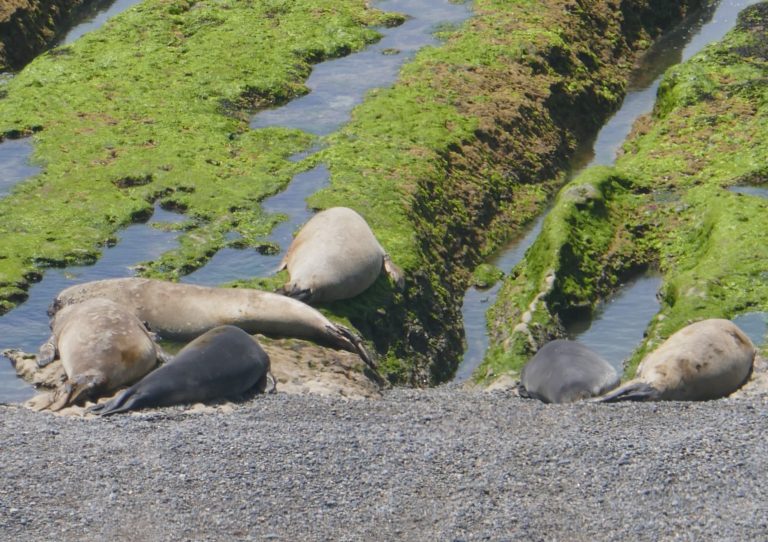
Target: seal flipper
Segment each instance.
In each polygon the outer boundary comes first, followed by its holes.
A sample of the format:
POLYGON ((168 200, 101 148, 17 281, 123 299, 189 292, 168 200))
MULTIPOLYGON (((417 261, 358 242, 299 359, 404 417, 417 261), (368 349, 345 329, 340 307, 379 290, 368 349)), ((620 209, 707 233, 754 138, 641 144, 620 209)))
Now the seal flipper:
POLYGON ((312 299, 312 291, 308 288, 300 288, 294 284, 287 284, 275 290, 277 293, 303 302, 309 304, 312 299))
POLYGON ((73 379, 69 379, 60 387, 54 392, 53 401, 48 407, 49 410, 56 411, 76 403, 81 399, 86 398, 101 387, 106 383, 106 377, 100 374, 96 375, 91 374, 78 376, 73 379))
POLYGON ((362 338, 347 328, 339 324, 335 324, 332 326, 326 326, 328 333, 338 339, 337 346, 342 349, 358 354, 371 371, 378 384, 384 387, 389 387, 389 382, 382 377, 375 362, 365 347, 362 338))
POLYGON ((123 391, 117 396, 110 400, 104 403, 95 405, 88 410, 88 412, 97 414, 100 416, 108 416, 114 414, 128 411, 133 409, 138 400, 132 387, 123 391))
POLYGON ((383 267, 385 271, 394 282, 399 290, 404 290, 405 285, 405 281, 404 274, 401 268, 394 263, 391 259, 389 255, 385 253, 383 259, 383 267))
POLYGON ((55 335, 51 335, 47 341, 40 346, 36 363, 39 368, 43 368, 53 362, 56 358, 57 352, 55 335))
POLYGON ((607 403, 625 401, 657 401, 661 399, 661 392, 649 384, 638 380, 631 381, 607 394, 600 397, 595 398, 595 402, 605 402, 607 403))

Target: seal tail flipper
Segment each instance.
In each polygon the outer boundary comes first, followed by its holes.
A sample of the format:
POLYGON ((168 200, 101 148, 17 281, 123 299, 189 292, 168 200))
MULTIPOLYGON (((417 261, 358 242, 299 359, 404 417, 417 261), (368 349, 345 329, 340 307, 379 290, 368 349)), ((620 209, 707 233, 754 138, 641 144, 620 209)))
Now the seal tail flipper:
POLYGON ((312 293, 310 289, 306 288, 302 289, 294 284, 286 284, 276 290, 276 293, 301 301, 305 303, 309 303, 312 299, 312 293))
POLYGON ((106 416, 131 410, 135 402, 136 402, 132 388, 128 388, 112 399, 104 403, 95 405, 88 409, 88 412, 97 414, 101 416, 106 416))
POLYGON ((51 337, 44 343, 40 346, 37 358, 37 367, 42 368, 53 362, 56 358, 57 353, 55 336, 51 335, 51 337))
POLYGON ((393 262, 388 254, 385 254, 383 260, 383 266, 385 271, 394 282, 399 290, 404 290, 405 285, 405 281, 404 274, 401 268, 393 262))
POLYGON ((271 370, 267 370, 267 371, 257 383, 255 387, 256 391, 260 393, 269 394, 276 393, 276 380, 272 374, 271 370))
POLYGON ((54 394, 53 402, 48 408, 53 411, 58 411, 65 407, 76 403, 80 400, 89 396, 96 390, 101 387, 106 383, 106 378, 102 375, 82 375, 72 379, 67 380, 54 394))
POLYGON ((605 395, 595 398, 594 401, 607 403, 625 401, 657 401, 661 399, 661 394, 659 390, 644 382, 640 381, 630 381, 630 382, 616 389, 605 395))
POLYGON ((339 324, 335 324, 333 327, 329 327, 328 331, 340 339, 339 346, 343 349, 358 354, 371 371, 375 379, 380 386, 385 387, 389 387, 389 382, 382 377, 374 360, 365 347, 362 338, 347 328, 339 324))

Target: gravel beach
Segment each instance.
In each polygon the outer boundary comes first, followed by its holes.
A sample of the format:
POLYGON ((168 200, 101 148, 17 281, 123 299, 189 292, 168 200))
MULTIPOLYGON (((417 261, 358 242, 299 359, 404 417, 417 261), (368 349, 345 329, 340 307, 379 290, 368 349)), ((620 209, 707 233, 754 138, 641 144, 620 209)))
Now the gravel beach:
POLYGON ((179 408, 99 419, 62 417, 11 406, 0 406, 3 485, 0 489, 0 540, 598 540, 765 540, 768 536, 768 498, 765 481, 768 468, 768 399, 762 396, 697 403, 547 405, 514 397, 507 393, 466 390, 455 385, 426 390, 399 389, 387 391, 381 399, 347 400, 315 396, 278 394, 195 412, 179 408))

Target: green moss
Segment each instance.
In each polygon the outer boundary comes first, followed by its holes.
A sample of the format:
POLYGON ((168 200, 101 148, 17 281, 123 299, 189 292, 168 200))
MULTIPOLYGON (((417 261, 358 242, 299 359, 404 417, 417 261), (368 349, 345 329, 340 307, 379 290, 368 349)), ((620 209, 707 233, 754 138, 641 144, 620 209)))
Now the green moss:
POLYGON ((358 49, 378 37, 368 25, 395 24, 403 19, 365 8, 363 0, 303 2, 147 0, 71 46, 37 60, 6 86, 7 97, 0 101, 0 134, 42 128, 35 137, 35 159, 46 166, 43 172, 0 203, 0 243, 8 257, 0 262, 0 287, 16 288, 37 265, 90 260, 119 227, 148 214, 154 201, 186 212, 191 217, 180 249, 146 265, 149 275, 175 277, 200 265, 224 240, 224 233, 237 230, 253 247, 260 244, 276 218, 263 215, 258 202, 282 188, 295 173, 322 159, 333 175, 330 188, 310 198, 313 207, 350 206, 361 212, 408 279, 402 293, 384 278, 358 299, 325 308, 350 321, 375 343, 393 380, 425 385, 451 378, 462 350, 460 305, 472 268, 532 218, 563 179, 563 170, 579 139, 593 133, 620 100, 635 51, 683 14, 687 2, 628 0, 620 6, 606 0, 563 8, 562 1, 476 0, 474 18, 459 29, 440 29, 445 44, 421 51, 392 88, 371 92, 348 126, 328 138, 326 149, 306 163, 294 164, 286 158, 312 144, 310 136, 292 130, 247 130, 247 113, 254 108, 277 104, 307 91, 303 83, 312 62, 358 49), (657 19, 661 7, 673 10, 657 19))
POLYGON ((580 307, 589 307, 615 284, 604 279, 612 274, 610 260, 633 265, 658 263, 664 276, 661 311, 649 324, 646 339, 633 356, 626 373, 632 376, 641 357, 681 327, 700 319, 732 316, 768 308, 768 273, 764 270, 768 251, 768 200, 729 192, 725 187, 746 182, 766 182, 768 167, 768 92, 764 83, 768 78, 768 50, 765 46, 768 3, 746 9, 740 16, 738 29, 665 75, 653 116, 640 122, 613 170, 591 169, 573 183, 604 178, 618 189, 607 199, 604 188, 583 211, 560 197, 539 238, 504 288, 492 315, 493 344, 486 364, 495 372, 518 369, 530 353, 526 346, 540 347, 539 337, 557 333, 557 319, 580 307), (545 297, 549 315, 534 312, 529 329, 541 325, 545 332, 523 342, 504 321, 512 315, 519 319, 541 285, 546 268, 555 270, 556 281, 545 297), (629 235, 626 255, 617 259, 615 240, 622 229, 629 235))
POLYGON ((472 276, 472 285, 477 288, 484 289, 490 288, 503 278, 504 272, 497 267, 486 263, 483 263, 476 268, 472 276))
MULTIPOLYGON (((270 129, 251 131, 246 124, 251 109, 279 103, 306 91, 302 83, 310 71, 310 63, 359 49, 379 37, 368 25, 394 24, 403 18, 366 8, 363 0, 325 1, 306 3, 265 1, 251 2, 195 2, 147 0, 109 21, 105 27, 35 60, 4 87, 5 98, 0 101, 0 134, 16 134, 34 131, 34 160, 44 166, 43 173, 19 186, 0 203, 0 247, 0 286, 27 285, 23 277, 41 265, 60 265, 92 261, 118 228, 151 214, 152 202, 159 199, 163 206, 184 211, 193 219, 178 251, 148 265, 149 275, 175 277, 199 266, 222 245, 224 232, 237 231, 253 246, 268 233, 276 220, 263 214, 258 202, 283 188, 301 167, 286 160, 290 155, 311 145, 312 137, 294 130, 270 129)), ((13 298, 5 297, 7 309, 13 298)))
MULTIPOLYGON (((387 299, 361 296, 361 311, 349 319, 360 329, 387 330, 388 340, 376 345, 410 361, 410 383, 427 384, 451 378, 462 349, 459 306, 472 269, 533 217, 563 178, 563 169, 578 137, 592 132, 620 100, 636 42, 623 39, 630 26, 620 27, 622 18, 611 4, 601 2, 565 13, 559 3, 518 1, 508 2, 481 0, 474 4, 476 16, 458 31, 447 34, 444 46, 422 50, 392 88, 375 91, 354 111, 351 123, 330 137, 321 157, 331 172, 331 186, 310 198, 312 207, 351 206, 363 214, 395 262, 404 268, 409 281, 401 300, 392 292, 387 299), (596 39, 595 25, 614 31, 596 39)), ((652 25, 633 27, 637 41, 645 44, 658 29, 652 25)), ((632 3, 627 12, 641 12, 649 6, 632 3)))

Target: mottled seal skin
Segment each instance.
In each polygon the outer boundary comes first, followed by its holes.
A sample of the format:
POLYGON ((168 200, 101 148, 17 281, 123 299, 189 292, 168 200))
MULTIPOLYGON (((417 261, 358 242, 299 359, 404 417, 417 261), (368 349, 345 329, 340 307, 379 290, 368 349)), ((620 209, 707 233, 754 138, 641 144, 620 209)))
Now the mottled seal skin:
POLYGON ((105 416, 137 409, 195 403, 238 396, 251 391, 266 391, 270 380, 274 390, 274 381, 271 377, 269 357, 254 338, 240 328, 232 326, 219 326, 205 333, 187 345, 168 363, 155 370, 111 400, 91 408, 90 411, 105 416))
POLYGON ((636 378, 597 400, 601 402, 678 400, 683 401, 709 400, 724 397, 734 392, 748 380, 752 370, 756 349, 748 337, 731 321, 722 319, 709 319, 686 326, 671 336, 656 350, 645 357, 638 367, 636 378))
POLYGON ((547 403, 569 403, 601 395, 618 386, 620 382, 620 378, 615 369, 605 360, 596 353, 578 342, 567 340, 554 340, 543 346, 523 368, 519 390, 521 396, 535 398, 547 403))
POLYGON ((333 323, 316 310, 302 302, 282 295, 253 289, 208 287, 143 278, 121 278, 96 281, 70 287, 60 292, 48 312, 54 314, 62 307, 96 297, 107 298, 128 308, 154 332, 164 339, 174 341, 186 341, 191 340, 218 326, 233 325, 253 334, 260 333, 271 336, 306 339, 328 346, 356 353, 376 372, 375 364, 362 343, 362 339, 344 327, 333 323))
POLYGON ((43 367, 59 356, 68 379, 49 397, 50 401, 40 403, 36 407, 39 411, 46 408, 56 411, 83 399, 96 397, 103 393, 136 381, 152 370, 163 355, 140 320, 124 307, 107 299, 96 298, 63 309, 56 314, 51 324, 53 335, 41 348, 37 364, 43 367))
POLYGON ((320 303, 351 298, 361 293, 373 284, 384 269, 402 290, 404 282, 402 271, 394 264, 377 240, 364 218, 352 209, 341 207, 334 207, 318 213, 302 227, 291 244, 278 270, 287 269, 291 279, 279 290, 286 295, 311 303, 320 303))

